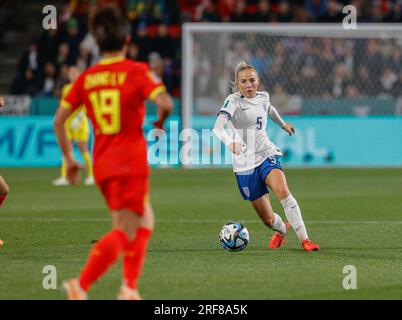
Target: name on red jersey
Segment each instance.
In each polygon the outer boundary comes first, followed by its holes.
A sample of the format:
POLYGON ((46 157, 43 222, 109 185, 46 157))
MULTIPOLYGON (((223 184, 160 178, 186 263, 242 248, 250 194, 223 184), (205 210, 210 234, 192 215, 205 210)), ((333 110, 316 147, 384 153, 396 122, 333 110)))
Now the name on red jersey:
POLYGON ((100 72, 93 73, 91 74, 87 74, 85 78, 84 88, 87 90, 100 86, 120 86, 124 85, 125 82, 127 77, 127 72, 102 71, 100 72))

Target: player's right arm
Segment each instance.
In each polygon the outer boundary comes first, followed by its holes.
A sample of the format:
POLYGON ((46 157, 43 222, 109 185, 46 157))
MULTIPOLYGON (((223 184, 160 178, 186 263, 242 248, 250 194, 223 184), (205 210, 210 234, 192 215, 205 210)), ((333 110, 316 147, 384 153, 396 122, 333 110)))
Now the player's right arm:
POLYGON ((73 153, 72 145, 68 139, 67 134, 65 128, 65 124, 68 118, 70 117, 74 110, 78 108, 82 103, 81 90, 79 81, 76 81, 73 86, 73 87, 65 98, 61 99, 60 105, 56 113, 54 121, 54 128, 57 139, 61 150, 66 161, 67 176, 70 183, 73 184, 77 184, 79 180, 79 170, 84 167, 78 163, 74 160, 73 153))
POLYGON ((245 147, 244 143, 237 142, 231 137, 226 129, 227 126, 234 134, 235 129, 231 120, 236 110, 236 104, 233 95, 229 95, 225 100, 223 105, 218 114, 217 120, 214 125, 213 132, 217 138, 221 140, 234 154, 238 155, 244 151, 245 147))
POLYGON ((230 126, 234 129, 233 125, 228 115, 224 113, 219 113, 216 121, 214 125, 213 132, 217 138, 221 140, 234 154, 238 155, 244 151, 244 144, 234 141, 234 140, 228 133, 225 127, 230 126))
POLYGON ((5 104, 4 98, 1 96, 0 97, 0 107, 4 106, 5 104))

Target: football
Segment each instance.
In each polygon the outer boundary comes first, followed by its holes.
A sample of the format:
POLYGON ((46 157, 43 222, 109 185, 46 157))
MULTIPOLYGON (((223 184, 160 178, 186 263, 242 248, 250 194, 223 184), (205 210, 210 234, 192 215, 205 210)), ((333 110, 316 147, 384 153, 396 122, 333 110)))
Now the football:
POLYGON ((224 249, 232 252, 236 252, 241 251, 246 248, 249 242, 249 232, 245 226, 238 222, 229 222, 223 226, 219 235, 220 243, 224 249))

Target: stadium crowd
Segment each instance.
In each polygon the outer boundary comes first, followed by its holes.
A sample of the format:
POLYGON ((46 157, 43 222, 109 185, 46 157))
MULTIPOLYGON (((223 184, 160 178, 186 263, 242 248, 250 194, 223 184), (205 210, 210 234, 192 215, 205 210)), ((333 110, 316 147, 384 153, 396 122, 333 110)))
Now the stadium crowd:
MULTIPOLYGON (((379 1, 307 0, 289 1, 279 0, 99 0, 71 0, 58 11, 58 30, 43 30, 39 37, 34 39, 20 59, 16 76, 12 84, 11 93, 16 94, 28 94, 32 96, 60 96, 60 91, 63 85, 68 82, 67 74, 68 66, 77 65, 81 71, 99 59, 99 52, 94 40, 87 28, 88 18, 97 6, 112 2, 116 3, 123 11, 131 23, 132 42, 127 57, 142 61, 148 61, 157 74, 163 79, 170 93, 176 97, 180 97, 181 51, 180 27, 183 22, 258 22, 263 23, 298 22, 341 22, 344 16, 342 9, 344 5, 353 4, 357 9, 359 22, 402 22, 402 0, 379 1)), ((355 97, 369 95, 396 95, 402 89, 401 56, 401 44, 396 42, 385 42, 378 40, 355 40, 307 39, 302 41, 290 38, 285 40, 270 41, 273 45, 265 49, 261 48, 251 51, 247 49, 247 40, 234 39, 231 56, 241 55, 256 66, 266 84, 277 94, 292 94, 296 91, 307 97, 319 95, 323 97, 340 96, 355 97), (294 72, 291 78, 285 79, 280 76, 285 67, 294 72), (369 58, 363 61, 358 59, 363 50, 369 53, 369 58)))
MULTIPOLYGON (((284 37, 277 37, 248 33, 246 37, 236 38, 236 35, 228 41, 232 44, 231 51, 225 56, 225 67, 224 71, 219 65, 220 61, 215 61, 202 51, 200 46, 195 50, 198 62, 196 65, 200 83, 194 87, 202 94, 213 91, 212 87, 219 86, 215 81, 226 74, 230 77, 233 65, 242 60, 250 61, 256 68, 263 81, 271 91, 278 93, 299 94, 304 98, 317 97, 323 98, 340 97, 355 98, 365 96, 398 97, 402 91, 402 44, 394 39, 339 39, 325 37, 305 38, 288 36, 284 37)), ((222 96, 228 93, 223 91, 222 96)))

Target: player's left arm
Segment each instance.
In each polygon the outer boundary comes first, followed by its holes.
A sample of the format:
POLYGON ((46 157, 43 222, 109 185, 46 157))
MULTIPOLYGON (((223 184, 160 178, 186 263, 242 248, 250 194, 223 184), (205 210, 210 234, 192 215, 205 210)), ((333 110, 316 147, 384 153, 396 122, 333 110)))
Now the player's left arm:
POLYGON ((0 107, 3 107, 5 105, 5 101, 3 97, 1 95, 0 98, 0 107))
POLYGON ((290 135, 294 134, 295 133, 295 129, 293 125, 284 121, 277 110, 273 105, 270 105, 269 109, 268 110, 268 114, 271 119, 283 129, 290 135))
POLYGON ((157 112, 158 118, 153 124, 156 129, 163 129, 163 125, 168 116, 172 113, 174 105, 173 100, 162 81, 153 71, 151 71, 147 65, 142 65, 143 71, 143 75, 141 83, 141 91, 144 98, 152 101, 156 104, 157 108, 157 112))
POLYGON ((153 101, 157 106, 158 110, 157 108, 158 119, 153 124, 156 129, 163 129, 163 125, 168 116, 172 113, 173 109, 173 100, 171 96, 165 91, 163 91, 158 94, 157 94, 153 100, 153 101))

